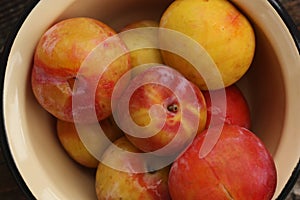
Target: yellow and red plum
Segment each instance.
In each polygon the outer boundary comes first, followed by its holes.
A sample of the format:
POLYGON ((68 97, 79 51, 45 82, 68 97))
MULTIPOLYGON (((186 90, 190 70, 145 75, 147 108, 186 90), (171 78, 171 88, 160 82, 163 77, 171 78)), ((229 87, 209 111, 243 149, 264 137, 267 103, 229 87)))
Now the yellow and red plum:
MULTIPOLYGON (((175 1, 166 9, 161 18, 160 23, 160 27, 170 29, 182 33, 191 38, 191 41, 195 41, 205 49, 215 63, 221 75, 221 79, 213 73, 209 74, 204 77, 197 70, 194 66, 181 57, 168 51, 162 51, 162 55, 164 63, 178 70, 198 86, 202 90, 206 89, 219 89, 220 85, 219 82, 223 80, 225 87, 234 83, 242 77, 251 65, 255 49, 255 36, 254 31, 249 21, 230 1, 224 0, 182 0, 175 1), (206 82, 209 78, 211 81, 209 88, 206 82)), ((195 53, 189 45, 184 44, 185 51, 191 54, 195 53)), ((169 39, 166 37, 162 34, 159 40, 162 44, 169 39)), ((173 41, 173 45, 178 45, 180 41, 173 41)), ((195 55, 194 59, 198 59, 195 55)))
MULTIPOLYGON (((102 159, 104 163, 106 162, 113 163, 114 166, 107 166, 106 164, 100 163, 97 169, 95 187, 98 200, 111 199, 119 199, 142 200, 169 200, 170 198, 168 190, 168 178, 169 168, 168 166, 158 170, 149 172, 142 159, 138 157, 131 157, 126 155, 126 153, 121 153, 110 146, 105 152, 102 159), (141 167, 145 167, 145 172, 135 172, 136 165, 140 165, 141 167), (118 170, 116 165, 121 166, 125 166, 127 169, 123 171, 122 170, 118 170)), ((142 153, 138 149, 129 142, 126 137, 121 137, 112 144, 125 151, 136 153, 142 153)))
MULTIPOLYGON (((99 121, 107 117, 111 114, 111 108, 110 104, 111 96, 114 86, 121 76, 131 68, 129 55, 125 54, 121 56, 106 67, 101 62, 100 58, 89 57, 96 48, 97 56, 112 56, 107 54, 112 54, 116 51, 127 51, 125 44, 116 36, 116 32, 107 25, 97 20, 89 18, 80 17, 63 20, 55 24, 51 27, 43 34, 38 43, 35 51, 31 79, 33 92, 37 100, 42 106, 46 110, 57 118, 65 121, 74 122, 73 114, 83 113, 81 109, 87 109, 87 106, 77 107, 72 105, 74 93, 73 89, 75 81, 86 88, 80 88, 76 94, 78 99, 85 101, 89 93, 96 98, 92 102, 96 111, 97 119, 99 121), (87 68, 79 75, 78 74, 84 63, 91 65, 87 68), (101 48, 97 49, 100 44, 106 47, 101 52, 101 48), (91 86, 93 84, 97 85, 94 92, 91 86), (102 71, 102 75, 98 75, 99 67, 102 71), (114 37, 111 41, 107 39, 114 37), (86 61, 87 57, 90 61, 86 61)), ((77 117, 76 121, 96 121, 86 116, 77 117)))

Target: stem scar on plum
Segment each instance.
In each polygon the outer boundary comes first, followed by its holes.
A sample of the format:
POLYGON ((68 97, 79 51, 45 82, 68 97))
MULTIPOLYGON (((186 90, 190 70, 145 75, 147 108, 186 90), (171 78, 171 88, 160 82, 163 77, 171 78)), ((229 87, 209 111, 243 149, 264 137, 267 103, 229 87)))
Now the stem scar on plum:
POLYGON ((73 90, 74 82, 75 84, 76 77, 72 77, 68 79, 67 80, 67 81, 71 89, 73 90))
POLYGON ((179 105, 177 103, 173 103, 167 106, 167 110, 173 113, 177 113, 179 109, 179 105))

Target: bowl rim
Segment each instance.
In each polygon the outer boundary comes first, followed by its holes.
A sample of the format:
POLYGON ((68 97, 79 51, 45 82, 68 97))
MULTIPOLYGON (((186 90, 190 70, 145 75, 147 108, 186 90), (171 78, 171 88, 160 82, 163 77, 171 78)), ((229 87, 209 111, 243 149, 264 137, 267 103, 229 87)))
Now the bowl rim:
POLYGON ((5 125, 4 118, 4 114, 3 95, 5 75, 7 64, 8 59, 10 52, 12 46, 19 30, 23 24, 25 20, 30 13, 38 3, 41 0, 30 0, 22 13, 19 18, 16 24, 11 30, 6 39, 3 50, 0 56, 0 71, 1 75, 0 78, 1 100, 1 104, 0 108, 1 112, 0 121, 0 143, 3 154, 9 169, 21 191, 22 191, 26 198, 32 200, 36 198, 30 190, 21 175, 17 167, 13 157, 10 150, 9 145, 7 138, 5 125))
MULTIPOLYGON (((287 27, 294 41, 299 54, 300 54, 300 33, 296 25, 289 14, 288 15, 287 11, 279 1, 280 0, 267 0, 276 11, 282 19, 285 24, 287 27)), ((298 162, 293 171, 290 177, 282 190, 277 198, 277 200, 282 200, 286 199, 286 198, 293 188, 297 181, 300 176, 300 158, 299 156, 298 162)))
MULTIPOLYGON (((0 121, 0 143, 4 157, 9 168, 11 172, 19 187, 26 197, 28 199, 36 199, 26 184, 19 171, 16 165, 13 157, 10 150, 9 145, 6 134, 6 130, 4 122, 3 109, 3 92, 4 86, 5 74, 7 63, 11 48, 14 42, 14 40, 19 30, 30 13, 40 0, 30 0, 30 1, 20 17, 17 24, 13 27, 6 40, 2 54, 0 56, 0 72, 1 74, 0 79, 0 83, 1 95, 2 103, 0 107, 1 111, 0 121)), ((277 0, 267 0, 276 11, 279 15, 287 27, 294 41, 300 55, 300 33, 298 30, 296 25, 281 3, 277 0)), ((299 160, 287 182, 277 198, 276 199, 280 200, 284 200, 288 195, 296 183, 298 178, 300 174, 300 156, 299 160)))

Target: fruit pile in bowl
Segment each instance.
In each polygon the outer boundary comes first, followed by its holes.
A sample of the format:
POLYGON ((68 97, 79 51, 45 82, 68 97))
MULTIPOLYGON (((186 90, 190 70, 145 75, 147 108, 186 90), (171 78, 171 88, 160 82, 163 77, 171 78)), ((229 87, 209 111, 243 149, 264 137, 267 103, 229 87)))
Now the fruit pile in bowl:
MULTIPOLYGON (((298 94, 294 93, 297 73, 290 75, 284 67, 289 63, 292 67, 300 61, 291 37, 278 44, 271 32, 279 19, 267 2, 251 3, 220 0, 135 1, 123 2, 103 0, 86 3, 79 1, 60 3, 61 7, 44 19, 46 23, 39 26, 30 37, 33 42, 27 54, 26 75, 5 89, 19 88, 5 97, 7 108, 19 94, 21 85, 23 96, 18 100, 21 112, 15 113, 22 137, 17 139, 16 134, 8 135, 11 150, 22 177, 37 199, 67 199, 75 196, 81 199, 270 199, 277 197, 286 183, 299 156, 284 163, 286 150, 299 147, 290 145, 297 142, 292 136, 296 123, 290 111, 299 109, 295 102, 298 94), (258 11, 252 13, 257 7, 262 9, 268 6, 275 22, 268 27, 258 11), (293 59, 284 58, 283 45, 288 50, 293 59), (33 176, 30 162, 34 164, 36 171, 33 176)), ((45 7, 52 8, 56 2, 45 1, 38 4, 23 25, 23 32, 28 31, 33 19, 40 15, 45 7)), ((13 119, 13 114, 5 110, 7 133, 15 133, 9 119, 13 119)), ((11 59, 17 59, 11 68, 15 70, 18 59, 12 55, 11 59)), ((8 69, 6 77, 13 76, 8 69)), ((15 50, 13 45, 12 52, 23 52, 15 50)))

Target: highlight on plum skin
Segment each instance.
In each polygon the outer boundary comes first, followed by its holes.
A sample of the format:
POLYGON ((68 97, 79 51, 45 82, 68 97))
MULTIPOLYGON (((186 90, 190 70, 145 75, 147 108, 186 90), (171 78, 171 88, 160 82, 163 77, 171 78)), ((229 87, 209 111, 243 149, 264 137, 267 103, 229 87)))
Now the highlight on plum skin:
POLYGON ((208 134, 214 134, 219 130, 215 128, 207 129, 197 136, 190 146, 172 165, 169 176, 169 186, 170 194, 173 200, 188 199, 248 199, 270 200, 274 194, 276 188, 277 178, 277 174, 274 161, 267 149, 259 138, 253 133, 247 129, 236 125, 224 125, 218 141, 210 153, 204 157, 199 156, 200 150, 208 134))

